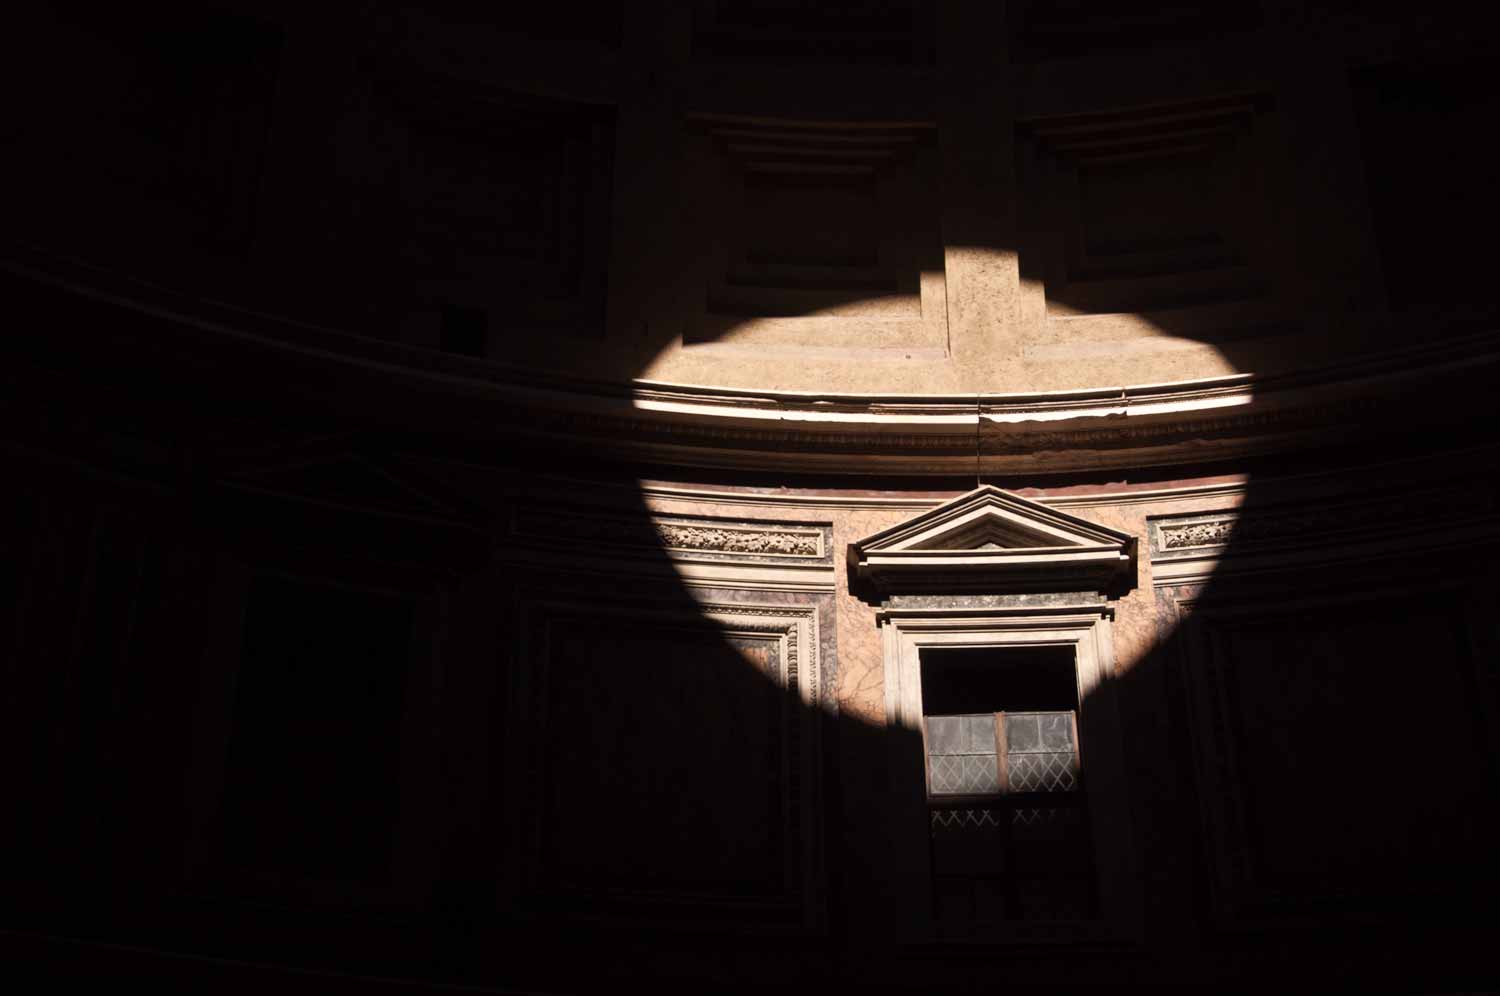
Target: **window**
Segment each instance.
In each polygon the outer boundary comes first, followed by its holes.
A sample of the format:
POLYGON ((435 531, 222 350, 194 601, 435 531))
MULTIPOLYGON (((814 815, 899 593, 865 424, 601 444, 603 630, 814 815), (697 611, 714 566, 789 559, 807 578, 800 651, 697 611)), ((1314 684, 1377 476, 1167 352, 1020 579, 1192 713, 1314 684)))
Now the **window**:
POLYGON ((934 916, 948 926, 987 921, 1088 919, 1095 915, 1094 878, 1081 776, 1077 715, 1076 671, 1070 646, 1017 649, 930 649, 922 652, 923 735, 929 816, 934 916))
POLYGON ((892 797, 891 879, 902 898, 892 910, 916 944, 955 936, 1004 943, 1129 943, 1141 939, 1141 896, 1131 836, 1119 717, 1106 683, 1114 676, 1111 599, 1135 582, 1135 538, 987 485, 849 545, 850 570, 880 606, 887 727, 902 733, 889 738, 892 797))

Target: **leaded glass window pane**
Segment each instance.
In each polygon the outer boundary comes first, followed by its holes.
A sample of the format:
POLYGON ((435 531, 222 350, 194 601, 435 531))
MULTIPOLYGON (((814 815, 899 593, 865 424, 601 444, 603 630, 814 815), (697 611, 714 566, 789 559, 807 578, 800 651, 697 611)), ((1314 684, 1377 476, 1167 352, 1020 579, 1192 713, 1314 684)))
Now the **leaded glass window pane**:
POLYGON ((1037 718, 1041 733, 1042 749, 1050 751, 1065 751, 1070 752, 1074 750, 1072 714, 1067 712, 1037 714, 1037 718))
POLYGON ((929 790, 933 795, 992 794, 1000 790, 997 762, 997 748, 992 714, 927 717, 927 737, 929 757, 929 790))
POLYGON ((1074 755, 1070 753, 1034 753, 1013 755, 1008 759, 1009 788, 1015 792, 1059 792, 1072 791, 1077 785, 1077 767, 1074 755))
POLYGON ((996 748, 994 717, 988 714, 961 717, 964 734, 965 753, 995 756, 996 748))
POLYGON ((1000 786, 994 755, 937 755, 930 758, 931 790, 933 794, 991 794, 999 791, 1000 786))
POLYGON ((1078 765, 1071 712, 1050 712, 1008 713, 1005 718, 1007 757, 1008 789, 1013 792, 1068 792, 1078 788, 1078 765))
POLYGON ((931 755, 952 755, 961 753, 962 730, 961 725, 962 717, 954 716, 934 716, 927 719, 927 731, 929 751, 931 755))
POLYGON ((961 755, 986 754, 993 756, 996 752, 993 714, 983 714, 948 716, 933 716, 927 718, 929 752, 934 755, 961 755))
POLYGON ((1015 713, 1006 715, 1006 729, 1007 749, 1011 753, 1035 751, 1040 748, 1040 733, 1036 714, 1015 713))
POLYGON ((1071 712, 1006 713, 1007 747, 1010 753, 1055 752, 1070 752, 1074 750, 1071 712))

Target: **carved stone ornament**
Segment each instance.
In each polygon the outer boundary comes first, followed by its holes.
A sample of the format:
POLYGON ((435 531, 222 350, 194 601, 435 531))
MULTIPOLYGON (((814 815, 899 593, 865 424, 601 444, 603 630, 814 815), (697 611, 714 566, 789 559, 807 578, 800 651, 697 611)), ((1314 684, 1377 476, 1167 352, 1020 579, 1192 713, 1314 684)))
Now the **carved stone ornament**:
POLYGON ((592 514, 585 510, 565 511, 527 509, 518 514, 515 531, 520 536, 674 552, 723 554, 773 559, 817 559, 825 556, 822 530, 816 528, 762 524, 727 523, 709 519, 640 521, 629 517, 592 514))
POLYGON ((1465 548, 1495 535, 1500 528, 1494 490, 1482 486, 1458 485, 1382 495, 1333 495, 1244 512, 1233 510, 1148 516, 1152 583, 1159 588, 1203 583, 1216 574, 1288 570, 1300 567, 1385 559, 1401 552, 1432 551, 1441 548, 1465 548))
POLYGON ((1084 520, 991 486, 984 486, 848 546, 850 572, 886 594, 922 592, 1104 591, 1119 580, 1135 578, 1135 537, 1084 520))

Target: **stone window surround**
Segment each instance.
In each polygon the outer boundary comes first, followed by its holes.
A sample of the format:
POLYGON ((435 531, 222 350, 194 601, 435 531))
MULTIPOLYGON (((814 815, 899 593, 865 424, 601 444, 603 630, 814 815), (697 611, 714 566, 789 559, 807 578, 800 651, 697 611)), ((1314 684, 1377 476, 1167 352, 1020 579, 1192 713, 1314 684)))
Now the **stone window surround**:
MULTIPOLYGON (((954 607, 884 608, 877 615, 883 631, 887 726, 914 732, 918 745, 922 728, 921 651, 928 648, 1014 648, 1063 645, 1074 650, 1079 699, 1079 753, 1087 778, 1090 821, 1098 880, 1100 919, 1074 923, 1016 922, 988 925, 972 939, 984 942, 1057 943, 1139 940, 1141 929, 1141 899, 1130 838, 1122 737, 1113 698, 1102 692, 1114 673, 1111 607, 1082 595, 1077 602, 1044 605, 1022 604, 973 607, 956 598, 954 607)), ((931 910, 932 880, 927 858, 928 814, 922 758, 912 751, 912 737, 892 736, 890 766, 902 800, 891 863, 906 894, 901 928, 906 940, 922 944, 940 939, 931 910)))

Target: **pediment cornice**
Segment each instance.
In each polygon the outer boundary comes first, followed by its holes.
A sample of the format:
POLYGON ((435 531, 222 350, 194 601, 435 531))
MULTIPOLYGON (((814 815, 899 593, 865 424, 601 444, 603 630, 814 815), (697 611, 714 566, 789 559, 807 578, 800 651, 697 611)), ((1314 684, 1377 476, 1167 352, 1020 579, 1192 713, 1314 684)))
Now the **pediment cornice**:
POLYGON ((848 546, 850 574, 886 594, 926 592, 956 593, 983 592, 1103 591, 1134 574, 1136 541, 1134 536, 1087 521, 992 486, 983 486, 848 546))

